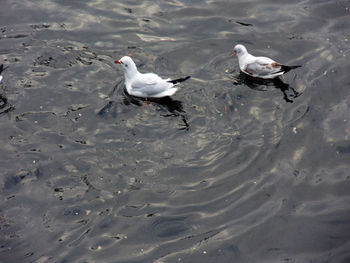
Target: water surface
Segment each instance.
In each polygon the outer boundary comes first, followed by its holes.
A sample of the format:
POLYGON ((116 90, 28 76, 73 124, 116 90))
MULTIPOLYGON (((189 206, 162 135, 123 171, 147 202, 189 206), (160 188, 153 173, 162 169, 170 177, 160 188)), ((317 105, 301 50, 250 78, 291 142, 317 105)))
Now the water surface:
POLYGON ((172 1, 24 1, 2 0, 0 15, 0 62, 10 67, 3 72, 4 79, 0 87, 0 174, 0 262, 314 262, 349 262, 350 142, 349 50, 350 4, 346 1, 197 1, 176 0, 172 1), (165 77, 192 76, 171 99, 149 102, 131 97, 125 93, 122 70, 113 61, 131 53, 141 72, 153 71, 165 77), (248 81, 240 74, 236 58, 231 57, 233 46, 242 42, 253 54, 270 56, 281 62, 302 67, 285 75, 279 82, 262 83, 248 81))

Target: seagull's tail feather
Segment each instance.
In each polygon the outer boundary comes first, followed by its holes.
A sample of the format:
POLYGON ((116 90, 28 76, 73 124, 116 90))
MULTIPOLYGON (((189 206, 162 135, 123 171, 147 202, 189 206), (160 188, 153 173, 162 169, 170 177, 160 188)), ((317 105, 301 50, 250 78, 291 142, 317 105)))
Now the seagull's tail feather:
POLYGON ((187 80, 188 79, 192 77, 190 76, 188 76, 186 77, 173 80, 172 80, 167 81, 173 84, 176 84, 187 80))
POLYGON ((2 63, 0 66, 0 76, 2 72, 10 66, 4 67, 4 66, 2 63))
POLYGON ((297 68, 301 67, 301 65, 291 66, 281 65, 281 70, 279 70, 285 73, 286 73, 291 70, 297 68))

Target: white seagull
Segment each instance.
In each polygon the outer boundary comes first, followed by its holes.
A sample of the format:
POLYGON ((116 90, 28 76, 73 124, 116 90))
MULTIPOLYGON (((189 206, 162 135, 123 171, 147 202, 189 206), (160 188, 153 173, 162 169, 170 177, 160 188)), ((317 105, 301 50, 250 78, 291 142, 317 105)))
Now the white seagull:
POLYGON ((246 74, 250 76, 265 79, 272 79, 276 77, 284 74, 291 70, 302 66, 298 65, 299 66, 289 66, 283 65, 267 57, 256 57, 248 53, 247 49, 243 45, 239 44, 234 47, 233 54, 238 56, 240 70, 246 74))
MULTIPOLYGON (((0 84, 3 78, 2 74, 1 76, 3 69, 4 71, 4 67, 2 63, 0 66, 0 84)), ((6 69, 6 68, 5 67, 5 69, 6 69)))
POLYGON ((170 78, 164 79, 153 73, 140 73, 137 69, 136 65, 132 59, 128 56, 123 56, 120 60, 116 60, 115 63, 120 64, 124 70, 125 84, 128 93, 134 96, 146 98, 159 98, 168 96, 172 96, 176 92, 178 88, 174 86, 181 82, 186 80, 190 78, 190 76, 183 78, 172 80, 170 78))

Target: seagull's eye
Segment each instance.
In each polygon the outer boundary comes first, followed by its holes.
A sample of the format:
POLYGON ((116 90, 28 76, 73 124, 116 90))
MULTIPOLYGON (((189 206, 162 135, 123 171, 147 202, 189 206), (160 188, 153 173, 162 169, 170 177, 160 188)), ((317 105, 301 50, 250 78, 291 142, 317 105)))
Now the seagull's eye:
POLYGON ((128 67, 127 63, 126 65, 125 63, 125 67, 128 67))

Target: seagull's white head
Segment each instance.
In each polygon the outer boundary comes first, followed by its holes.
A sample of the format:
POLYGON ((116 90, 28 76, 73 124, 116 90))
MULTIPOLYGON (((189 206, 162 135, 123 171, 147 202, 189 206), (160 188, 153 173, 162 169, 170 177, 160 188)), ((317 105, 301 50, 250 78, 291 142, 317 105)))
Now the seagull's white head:
POLYGON ((240 44, 238 44, 234 47, 233 51, 233 55, 237 55, 238 57, 245 56, 243 55, 248 54, 247 49, 245 48, 246 47, 240 44))
POLYGON ((125 72, 130 72, 128 73, 137 72, 137 68, 136 65, 132 59, 128 56, 125 56, 120 59, 121 60, 116 60, 115 63, 120 64, 125 72))

